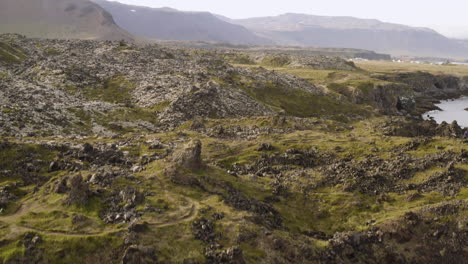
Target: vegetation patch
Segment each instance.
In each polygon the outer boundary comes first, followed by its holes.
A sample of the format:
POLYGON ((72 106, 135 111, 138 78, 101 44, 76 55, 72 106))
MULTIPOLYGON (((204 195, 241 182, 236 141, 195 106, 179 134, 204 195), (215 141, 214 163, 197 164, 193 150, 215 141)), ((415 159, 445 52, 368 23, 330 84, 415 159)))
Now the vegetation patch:
POLYGON ((14 64, 19 63, 26 59, 27 57, 21 49, 12 47, 12 46, 4 42, 0 42, 0 61, 2 61, 8 64, 14 64))
POLYGON ((48 166, 47 162, 52 161, 55 156, 55 152, 43 146, 34 144, 25 144, 5 143, 5 145, 0 147, 0 170, 5 170, 18 171, 17 168, 21 168, 25 164, 32 161, 39 160, 44 162, 40 163, 43 165, 38 172, 47 172, 48 166))
POLYGON ((51 48, 47 48, 44 52, 45 55, 50 56, 55 56, 60 54, 60 51, 56 50, 58 49, 51 48))
POLYGON ((243 86, 241 88, 254 98, 267 104, 284 110, 287 114, 299 117, 315 117, 332 116, 339 119, 339 115, 343 115, 349 116, 350 113, 363 116, 368 116, 369 112, 365 109, 354 104, 337 101, 327 96, 315 94, 298 89, 282 87, 269 80, 268 82, 261 84, 255 84, 243 86))
POLYGON ((64 89, 68 92, 74 94, 81 93, 86 99, 91 100, 96 100, 108 102, 118 104, 123 104, 131 107, 132 98, 131 91, 135 90, 136 84, 128 80, 122 75, 119 75, 112 78, 105 80, 102 86, 96 87, 87 86, 83 88, 79 88, 74 86, 66 86, 64 89))
POLYGON ((285 56, 267 56, 269 57, 265 57, 261 62, 261 64, 265 66, 276 67, 284 67, 290 64, 291 63, 291 59, 289 57, 285 56))

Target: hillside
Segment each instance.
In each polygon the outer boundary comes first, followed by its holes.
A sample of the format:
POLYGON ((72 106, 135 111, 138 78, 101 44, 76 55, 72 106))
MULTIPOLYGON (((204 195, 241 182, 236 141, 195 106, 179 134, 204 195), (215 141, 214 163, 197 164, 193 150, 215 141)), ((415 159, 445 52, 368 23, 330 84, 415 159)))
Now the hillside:
POLYGON ((468 141, 461 139, 462 130, 458 125, 422 120, 421 114, 435 107, 436 100, 468 95, 467 70, 464 66, 417 65, 413 66, 381 61, 356 65, 342 59, 321 56, 232 51, 171 48, 154 45, 140 46, 119 41, 52 40, 34 39, 12 34, 0 35, 0 264, 88 263, 158 264, 177 263, 209 264, 272 263, 296 264, 341 263, 408 263, 421 264, 462 263, 467 259, 468 141))
POLYGON ((237 24, 242 25, 263 37, 269 38, 277 43, 285 45, 319 46, 323 47, 354 48, 366 49, 396 55, 430 56, 466 58, 468 49, 454 40, 447 38, 433 30, 424 28, 416 28, 402 25, 387 23, 371 19, 361 19, 350 17, 329 17, 300 14, 285 14, 274 17, 266 17, 235 20, 229 20, 237 24))
POLYGON ((0 3, 0 33, 17 33, 26 35, 31 37, 50 38, 73 39, 132 40, 133 38, 130 34, 118 27, 115 23, 111 15, 99 6, 87 0, 2 0, 0 3))
POLYGON ((144 38, 165 40, 202 41, 221 42, 225 43, 258 45, 271 44, 272 42, 266 39, 259 37, 245 28, 241 26, 228 23, 207 12, 183 12, 168 8, 152 8, 128 5, 104 0, 93 0, 113 15, 118 25, 135 35, 144 38))

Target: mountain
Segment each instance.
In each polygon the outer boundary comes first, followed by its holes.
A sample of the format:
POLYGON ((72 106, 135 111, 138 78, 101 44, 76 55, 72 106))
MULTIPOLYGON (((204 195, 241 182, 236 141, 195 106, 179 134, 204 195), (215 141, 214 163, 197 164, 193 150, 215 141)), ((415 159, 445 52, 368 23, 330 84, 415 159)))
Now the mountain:
POLYGON ((462 45, 468 48, 468 39, 457 39, 456 41, 461 45, 462 45))
POLYGON ((374 51, 399 55, 468 57, 468 48, 456 41, 448 38, 431 29, 411 27, 403 25, 382 22, 374 19, 361 19, 350 17, 330 17, 288 13, 273 17, 265 17, 234 20, 229 21, 242 25, 263 37, 269 38, 279 44, 288 45, 318 46, 327 47, 369 49, 374 51))
POLYGON ((222 42, 236 44, 254 44, 258 45, 269 44, 273 42, 260 37, 243 27, 223 21, 211 13, 205 12, 184 12, 168 8, 153 8, 129 5, 103 0, 93 0, 98 4, 110 12, 115 19, 117 24, 126 30, 137 36, 144 38, 166 40, 197 41, 203 41, 222 42))
POLYGON ((31 37, 50 38, 77 39, 120 40, 132 40, 133 38, 130 34, 117 26, 109 13, 96 4, 87 0, 2 0, 0 3, 0 33, 17 33, 26 35, 31 37))

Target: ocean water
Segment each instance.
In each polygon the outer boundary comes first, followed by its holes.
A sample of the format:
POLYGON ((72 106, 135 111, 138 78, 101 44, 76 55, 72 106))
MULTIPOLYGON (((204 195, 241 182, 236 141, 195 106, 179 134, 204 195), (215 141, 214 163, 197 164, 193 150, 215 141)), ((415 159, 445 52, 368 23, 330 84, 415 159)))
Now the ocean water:
POLYGON ((445 121, 449 123, 456 120, 461 127, 468 127, 468 111, 464 110, 468 107, 468 97, 463 97, 458 99, 442 101, 441 103, 436 105, 443 111, 436 110, 428 112, 423 115, 423 118, 427 120, 431 117, 435 119, 439 123, 445 121))

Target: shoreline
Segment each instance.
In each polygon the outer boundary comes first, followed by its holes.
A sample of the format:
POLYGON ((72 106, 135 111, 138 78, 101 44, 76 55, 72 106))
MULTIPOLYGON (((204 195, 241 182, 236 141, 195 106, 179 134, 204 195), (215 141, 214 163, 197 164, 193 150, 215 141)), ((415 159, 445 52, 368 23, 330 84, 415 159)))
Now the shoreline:
POLYGON ((432 110, 424 113, 421 117, 425 120, 434 120, 439 124, 444 121, 448 123, 455 121, 462 127, 468 127, 468 115, 465 114, 468 110, 468 96, 462 96, 456 99, 443 100, 439 102, 441 103, 434 105, 441 110, 432 110), (459 102, 466 102, 466 105, 459 108, 457 106, 459 102))

